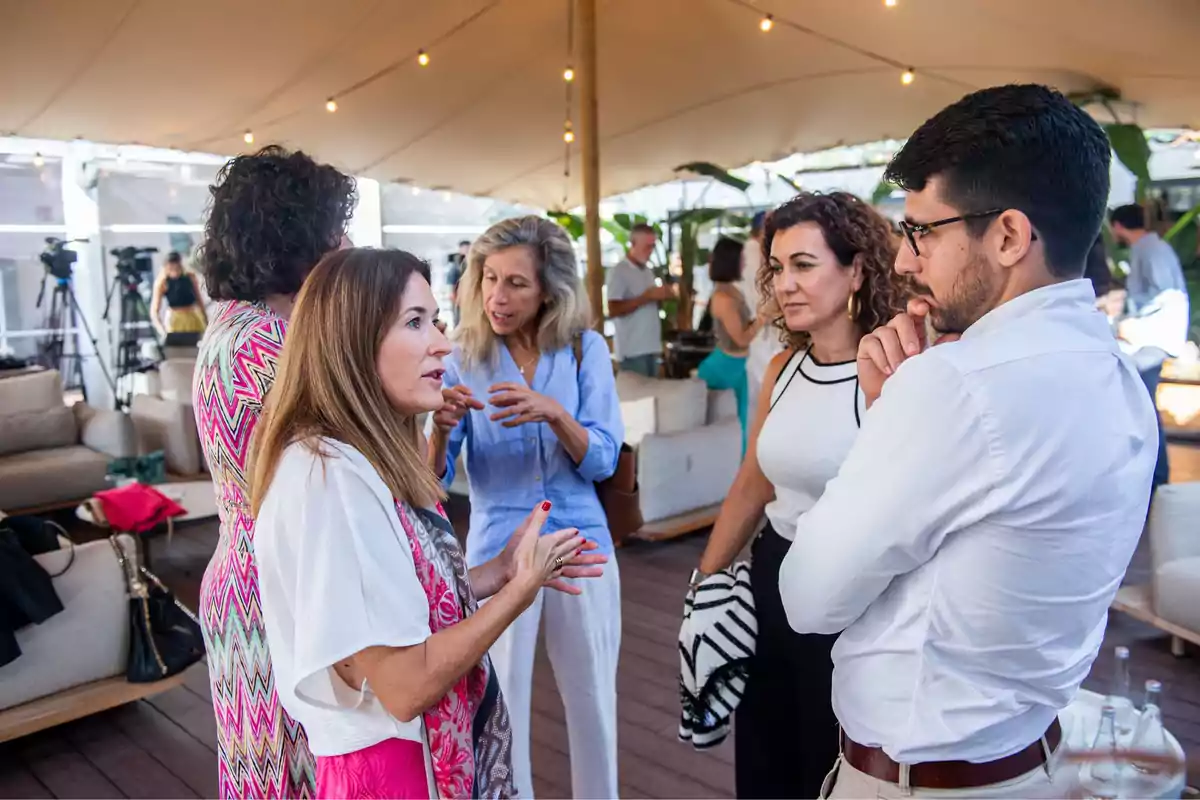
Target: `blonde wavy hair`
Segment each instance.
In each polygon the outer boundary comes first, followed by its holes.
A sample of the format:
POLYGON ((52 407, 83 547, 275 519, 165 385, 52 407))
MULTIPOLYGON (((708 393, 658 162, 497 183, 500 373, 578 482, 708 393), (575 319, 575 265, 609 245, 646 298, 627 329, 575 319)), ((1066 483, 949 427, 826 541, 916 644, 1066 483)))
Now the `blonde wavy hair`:
POLYGON ((414 275, 429 280, 428 264, 405 251, 358 248, 336 251, 324 257, 306 278, 289 321, 288 333, 274 384, 252 438, 250 462, 251 513, 256 517, 286 447, 299 441, 319 456, 326 456, 316 441, 323 436, 350 445, 366 457, 395 498, 416 507, 432 507, 444 497, 442 486, 422 459, 417 417, 402 414, 390 404, 378 373, 377 361, 382 341, 399 314, 402 295, 414 275))
POLYGON ((544 296, 544 305, 538 319, 538 347, 541 352, 551 352, 570 346, 574 337, 589 327, 590 317, 571 241, 564 229, 552 220, 531 215, 504 220, 493 225, 473 243, 466 258, 467 266, 458 289, 461 321, 453 337, 462 354, 464 364, 471 366, 490 362, 496 356, 495 335, 487 317, 482 290, 483 264, 489 256, 514 247, 529 247, 535 256, 539 284, 544 296))

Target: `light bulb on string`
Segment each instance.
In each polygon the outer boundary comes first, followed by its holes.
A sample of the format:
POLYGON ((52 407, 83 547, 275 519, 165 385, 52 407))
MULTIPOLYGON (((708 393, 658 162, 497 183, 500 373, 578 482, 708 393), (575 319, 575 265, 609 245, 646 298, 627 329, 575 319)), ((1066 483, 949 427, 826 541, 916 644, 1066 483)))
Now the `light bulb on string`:
POLYGON ((567 66, 563 72, 563 78, 565 82, 572 82, 575 76, 575 72, 571 66, 567 66))
POLYGON ((573 131, 571 121, 566 121, 565 128, 563 135, 563 141, 569 144, 574 142, 575 138, 575 135, 573 131))
POLYGON ((759 26, 761 31, 765 33, 771 31, 774 26, 774 20, 772 15, 768 14, 760 20, 759 26))
POLYGON ((417 57, 417 61, 419 65, 423 67, 428 66, 430 62, 430 58, 428 54, 423 49, 418 51, 417 57))
POLYGON ((327 99, 325 105, 325 109, 330 113, 335 113, 338 109, 338 105, 336 101, 333 97, 327 99))
POLYGON ((897 6, 899 0, 883 0, 884 6, 888 8, 893 8, 897 6))
POLYGON ((915 79, 915 75, 913 70, 909 68, 902 73, 901 78, 901 83, 906 86, 911 85, 915 79))
POLYGON ((243 136, 243 139, 246 144, 254 144, 254 135, 251 130, 246 130, 243 136))
POLYGON ((35 168, 40 169, 44 167, 45 163, 44 158, 40 152, 36 153, 33 160, 33 164, 35 168))

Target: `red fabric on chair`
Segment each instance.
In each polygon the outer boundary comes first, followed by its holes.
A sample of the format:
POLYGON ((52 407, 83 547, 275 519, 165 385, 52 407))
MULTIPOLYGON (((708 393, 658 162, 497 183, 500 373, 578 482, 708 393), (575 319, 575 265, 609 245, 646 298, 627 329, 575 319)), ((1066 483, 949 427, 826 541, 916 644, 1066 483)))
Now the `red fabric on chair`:
POLYGON ((187 513, 184 508, 152 487, 139 483, 133 483, 122 487, 98 492, 94 496, 102 505, 103 513, 111 528, 118 531, 136 533, 143 533, 170 519, 187 513))

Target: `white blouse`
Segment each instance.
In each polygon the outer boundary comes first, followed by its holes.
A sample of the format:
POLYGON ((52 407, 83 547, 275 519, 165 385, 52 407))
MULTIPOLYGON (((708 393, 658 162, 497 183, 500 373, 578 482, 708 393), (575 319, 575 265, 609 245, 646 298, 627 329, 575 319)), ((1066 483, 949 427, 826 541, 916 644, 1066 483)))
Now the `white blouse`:
POLYGON ((775 532, 789 541, 794 539, 798 519, 814 505, 823 493, 829 480, 836 476, 858 433, 859 421, 865 412, 865 399, 858 387, 855 361, 826 365, 817 362, 807 350, 795 354, 780 373, 772 393, 772 407, 761 429, 757 445, 758 461, 764 475, 775 488, 775 498, 766 506, 765 513, 775 532))
POLYGON ((428 599, 417 577, 411 547, 397 515, 390 491, 363 454, 343 443, 323 438, 319 443, 327 457, 321 459, 305 444, 292 444, 284 452, 257 519, 254 538, 263 616, 279 698, 285 710, 305 727, 311 751, 318 756, 342 755, 394 738, 424 742, 421 718, 405 723, 391 716, 365 683, 359 691, 345 684, 332 666, 371 646, 405 647, 420 644, 430 637, 428 599))

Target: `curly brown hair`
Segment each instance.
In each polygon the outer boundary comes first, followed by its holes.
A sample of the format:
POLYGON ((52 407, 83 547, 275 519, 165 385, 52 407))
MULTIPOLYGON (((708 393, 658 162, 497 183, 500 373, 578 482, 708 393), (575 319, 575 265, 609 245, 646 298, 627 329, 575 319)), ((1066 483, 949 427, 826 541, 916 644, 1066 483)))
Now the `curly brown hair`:
POLYGON ((325 254, 339 247, 357 200, 354 179, 328 165, 320 164, 301 151, 292 152, 272 144, 255 153, 236 157, 223 166, 210 190, 211 200, 198 260, 208 295, 214 300, 261 301, 273 294, 289 295, 297 293, 305 277, 325 254))
POLYGON ((793 349, 803 349, 809 345, 809 333, 789 330, 776 304, 770 258, 772 243, 776 234, 804 222, 815 222, 821 229, 826 242, 842 266, 849 267, 856 256, 862 255, 863 285, 859 291, 856 321, 863 332, 868 332, 886 323, 903 310, 911 292, 908 284, 894 269, 899 240, 890 223, 868 204, 856 196, 845 192, 804 192, 770 212, 766 217, 763 244, 763 261, 756 280, 761 302, 774 313, 772 324, 779 330, 781 343, 793 349))

